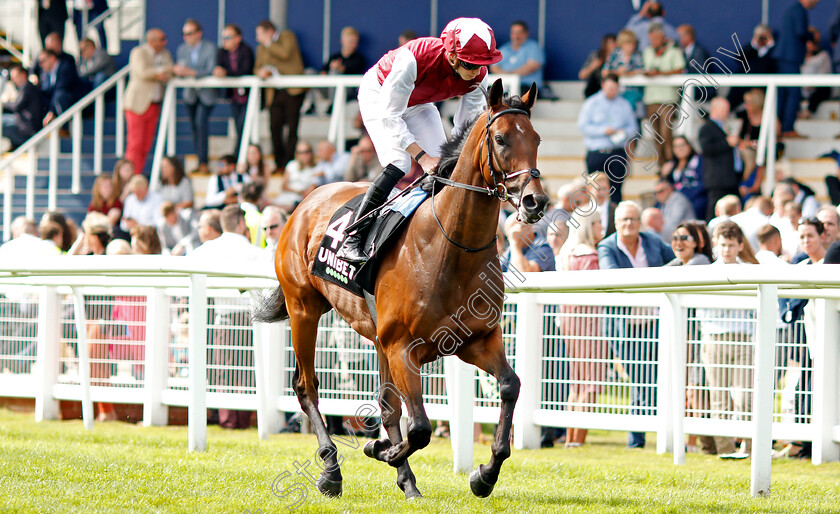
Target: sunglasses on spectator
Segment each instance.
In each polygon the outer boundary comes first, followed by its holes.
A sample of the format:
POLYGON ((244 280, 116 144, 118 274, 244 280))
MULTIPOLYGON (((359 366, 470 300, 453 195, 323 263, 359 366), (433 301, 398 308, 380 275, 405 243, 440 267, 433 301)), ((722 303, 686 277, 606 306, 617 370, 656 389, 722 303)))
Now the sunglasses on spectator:
POLYGON ((478 69, 483 65, 477 64, 468 63, 464 61, 463 61, 459 61, 459 65, 464 69, 469 71, 473 71, 478 69))
POLYGON ((671 239, 673 243, 674 242, 682 241, 683 242, 692 242, 694 241, 694 237, 690 235, 681 235, 677 234, 679 235, 673 235, 671 239))
POLYGON ((222 38, 222 39, 228 41, 226 40, 231 40, 236 36, 225 35, 222 38))
POLYGON ((296 153, 299 154, 311 154, 312 152, 313 151, 309 149, 306 149, 302 150, 296 150, 296 153))
POLYGON ((195 34, 197 32, 193 31, 185 31, 181 34, 183 34, 183 36, 191 36, 195 34))
POLYGON ((280 226, 280 224, 273 224, 271 225, 262 227, 263 230, 266 231, 274 230, 280 226))

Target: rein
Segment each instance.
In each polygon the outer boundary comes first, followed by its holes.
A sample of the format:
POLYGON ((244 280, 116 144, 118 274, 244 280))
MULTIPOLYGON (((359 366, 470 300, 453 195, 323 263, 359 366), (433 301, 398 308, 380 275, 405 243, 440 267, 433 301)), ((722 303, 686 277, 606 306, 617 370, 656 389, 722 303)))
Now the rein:
MULTIPOLYGON (((508 108, 488 117, 485 128, 487 148, 487 165, 494 182, 493 187, 481 187, 463 183, 434 175, 428 175, 431 179, 444 185, 481 193, 497 198, 502 202, 510 201, 518 210, 522 200, 510 194, 505 184, 506 181, 527 173, 530 175, 520 189, 520 198, 521 193, 532 179, 540 177, 540 171, 536 168, 524 169, 509 173, 501 169, 497 171, 493 165, 493 144, 490 132, 490 128, 493 122, 501 116, 507 114, 521 114, 529 117, 528 112, 521 109, 508 108), (501 181, 496 177, 501 175, 501 181)), ((432 186, 431 203, 433 216, 441 232, 449 242, 469 253, 479 252, 487 249, 494 245, 498 238, 497 234, 488 244, 478 248, 472 248, 461 244, 451 238, 445 231, 436 214, 434 203, 435 190, 432 186)), ((480 153, 485 140, 482 140, 479 147, 480 153)))

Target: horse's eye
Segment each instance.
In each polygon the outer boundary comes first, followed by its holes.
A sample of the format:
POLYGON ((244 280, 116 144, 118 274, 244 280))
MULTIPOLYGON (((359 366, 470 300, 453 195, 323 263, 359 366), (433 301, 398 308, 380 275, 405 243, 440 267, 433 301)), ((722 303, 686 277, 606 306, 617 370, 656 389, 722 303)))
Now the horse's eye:
POLYGON ((494 139, 497 144, 501 145, 505 145, 505 140, 503 136, 501 135, 495 135, 495 137, 494 139))

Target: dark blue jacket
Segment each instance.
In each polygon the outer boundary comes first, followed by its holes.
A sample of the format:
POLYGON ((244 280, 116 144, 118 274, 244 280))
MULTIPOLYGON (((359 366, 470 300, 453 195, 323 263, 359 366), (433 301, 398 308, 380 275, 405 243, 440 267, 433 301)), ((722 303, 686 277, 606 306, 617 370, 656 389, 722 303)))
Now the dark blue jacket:
POLYGON ((19 91, 18 96, 15 102, 3 104, 3 110, 10 113, 14 113, 15 117, 15 123, 21 136, 29 138, 42 128, 42 122, 43 114, 40 91, 35 85, 27 81, 25 85, 19 91))
POLYGON ((774 49, 774 56, 778 61, 799 66, 804 62, 806 53, 806 42, 812 40, 813 36, 808 30, 808 12, 798 1, 785 11, 780 32, 780 37, 774 49))
MULTIPOLYGON (((618 248, 618 234, 614 233, 601 241, 598 246, 599 269, 616 269, 631 268, 632 265, 627 255, 618 248)), ((660 267, 674 259, 675 256, 671 248, 656 236, 645 232, 640 232, 642 247, 644 250, 649 267, 660 267)))

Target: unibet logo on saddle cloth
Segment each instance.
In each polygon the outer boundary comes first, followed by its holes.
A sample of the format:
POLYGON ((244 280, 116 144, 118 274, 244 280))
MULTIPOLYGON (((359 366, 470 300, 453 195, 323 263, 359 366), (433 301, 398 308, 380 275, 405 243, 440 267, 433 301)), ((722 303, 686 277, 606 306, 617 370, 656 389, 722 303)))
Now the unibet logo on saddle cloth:
POLYGON ((371 258, 368 262, 360 266, 343 261, 336 256, 344 240, 346 228, 351 225, 356 209, 359 205, 363 195, 357 196, 338 209, 331 219, 312 265, 311 274, 340 286, 361 297, 364 290, 373 293, 378 267, 378 259, 387 245, 399 232, 405 222, 429 195, 417 187, 383 211, 370 229, 365 245, 366 251, 371 258))

